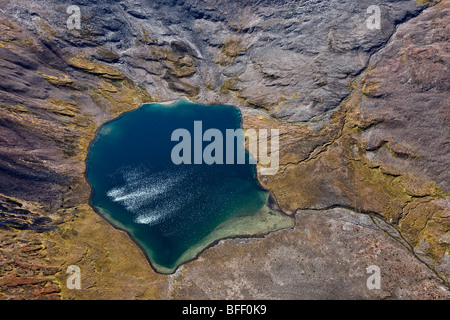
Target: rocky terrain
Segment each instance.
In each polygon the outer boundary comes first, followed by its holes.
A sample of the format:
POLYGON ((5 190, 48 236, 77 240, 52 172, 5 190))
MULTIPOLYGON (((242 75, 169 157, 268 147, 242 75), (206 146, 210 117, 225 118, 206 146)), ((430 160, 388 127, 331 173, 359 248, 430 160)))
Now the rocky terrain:
POLYGON ((109 1, 79 1, 30 0, 25 3, 3 0, 0 7, 0 249, 0 299, 124 299, 209 298, 308 299, 312 298, 449 299, 450 254, 450 160, 449 49, 450 1, 364 1, 310 0, 286 1, 263 0, 109 1), (112 227, 88 206, 89 188, 84 177, 86 152, 100 124, 145 102, 172 100, 183 96, 198 102, 232 104, 243 110, 244 127, 280 129, 280 170, 275 176, 260 176, 261 184, 272 191, 283 211, 296 217, 296 227, 258 238, 223 240, 169 276, 155 273, 138 247, 124 233, 112 227), (82 277, 82 290, 69 290, 66 285, 68 265, 79 265, 82 277), (380 291, 366 288, 367 266, 379 265, 382 275, 380 291), (66 9, 70 4, 81 7, 81 29, 68 29, 66 9), (381 29, 370 30, 366 24, 370 4, 381 7, 381 29))

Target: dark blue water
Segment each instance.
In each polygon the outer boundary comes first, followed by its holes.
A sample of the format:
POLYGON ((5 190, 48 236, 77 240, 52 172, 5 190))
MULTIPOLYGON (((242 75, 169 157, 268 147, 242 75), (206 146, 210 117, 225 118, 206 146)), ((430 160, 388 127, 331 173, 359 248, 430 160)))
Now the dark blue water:
MULTIPOLYGON (((225 140, 225 130, 241 128, 241 115, 237 108, 222 105, 204 106, 182 100, 171 105, 147 104, 102 126, 90 147, 90 151, 87 161, 87 178, 92 188, 91 203, 94 208, 115 226, 127 231, 130 235, 143 249, 154 267, 158 270, 172 271, 183 262, 183 254, 200 243, 218 226, 226 220, 243 216, 252 216, 266 204, 268 193, 260 187, 256 178, 255 165, 249 164, 247 152, 245 164, 185 164, 175 165, 171 160, 171 151, 178 142, 170 140, 174 129, 183 128, 188 129, 194 141, 194 121, 202 121, 203 132, 210 128, 215 128, 221 131, 225 140)), ((202 142, 205 147, 210 142, 202 142)), ((224 160, 227 155, 224 149, 224 160)), ((192 145, 192 160, 194 150, 192 145)))

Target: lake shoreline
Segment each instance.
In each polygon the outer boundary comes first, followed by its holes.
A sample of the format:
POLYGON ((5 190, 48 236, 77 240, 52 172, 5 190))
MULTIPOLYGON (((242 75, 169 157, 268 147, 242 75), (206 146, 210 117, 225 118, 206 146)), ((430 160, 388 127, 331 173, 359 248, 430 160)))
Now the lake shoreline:
MULTIPOLYGON (((201 253, 207 249, 216 245, 222 240, 226 240, 252 238, 261 238, 273 232, 285 229, 290 229, 295 226, 294 215, 289 215, 282 211, 275 197, 271 191, 264 188, 259 180, 257 172, 257 165, 254 166, 255 179, 260 189, 268 193, 267 198, 265 203, 261 210, 266 206, 270 212, 275 212, 285 218, 290 219, 292 223, 283 226, 272 230, 267 230, 260 232, 255 232, 243 234, 220 235, 216 240, 214 235, 217 229, 221 230, 221 225, 230 220, 223 221, 201 241, 193 245, 194 248, 198 248, 200 250, 195 250, 193 255, 190 249, 186 250, 177 261, 174 268, 167 268, 156 263, 148 252, 150 249, 139 242, 130 230, 125 227, 118 226, 116 220, 110 215, 105 215, 102 210, 96 207, 92 200, 94 193, 94 189, 88 178, 89 169, 87 163, 91 153, 91 147, 97 141, 100 132, 104 126, 123 117, 123 116, 144 106, 153 104, 167 106, 176 104, 185 101, 195 104, 197 104, 186 99, 174 100, 161 103, 148 103, 142 104, 139 108, 126 112, 111 120, 106 122, 100 126, 95 133, 94 139, 90 142, 85 162, 86 169, 84 173, 85 180, 88 184, 91 191, 89 197, 89 206, 100 216, 116 229, 125 232, 128 236, 143 252, 149 264, 154 271, 161 274, 173 274, 183 265, 197 259, 201 253), (204 246, 200 243, 208 238, 212 241, 207 240, 208 244, 204 246), (190 258, 183 260, 182 258, 187 254, 190 258), (179 263, 179 259, 184 261, 179 263), (115 220, 116 224, 112 220, 115 220)), ((243 119, 241 110, 234 106, 230 106, 239 112, 240 125, 241 129, 243 124, 243 119)), ((247 217, 252 217, 260 212, 259 212, 247 217)))

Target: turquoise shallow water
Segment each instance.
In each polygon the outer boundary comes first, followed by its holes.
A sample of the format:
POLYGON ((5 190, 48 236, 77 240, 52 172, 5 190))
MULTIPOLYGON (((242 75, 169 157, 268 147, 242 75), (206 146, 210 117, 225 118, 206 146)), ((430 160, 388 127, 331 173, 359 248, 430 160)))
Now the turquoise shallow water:
MULTIPOLYGON (((87 163, 87 179, 92 188, 91 205, 115 226, 127 231, 136 243, 140 245, 155 268, 160 271, 171 272, 180 264, 193 257, 199 252, 191 252, 187 254, 190 250, 199 251, 218 238, 234 235, 233 226, 224 222, 248 218, 256 214, 266 205, 268 193, 260 187, 256 178, 255 165, 249 164, 247 151, 245 164, 185 164, 175 165, 171 159, 171 151, 178 142, 170 140, 174 129, 183 128, 189 130, 194 138, 194 121, 202 121, 203 132, 210 128, 220 129, 225 139, 225 130, 241 128, 241 115, 237 108, 222 105, 204 106, 181 100, 171 105, 147 104, 114 120, 103 125, 91 145, 87 163), (222 230, 218 236, 210 236, 219 229, 222 230)), ((202 142, 205 147, 210 142, 202 142)))

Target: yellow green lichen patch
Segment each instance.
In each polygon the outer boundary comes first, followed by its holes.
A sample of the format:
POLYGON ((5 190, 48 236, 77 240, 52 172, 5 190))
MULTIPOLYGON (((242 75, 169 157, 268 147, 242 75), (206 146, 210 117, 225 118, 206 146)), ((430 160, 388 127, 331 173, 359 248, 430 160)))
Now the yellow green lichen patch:
POLYGON ((358 198, 359 206, 355 209, 363 211, 376 212, 381 214, 388 222, 397 223, 402 214, 402 209, 411 198, 409 195, 405 194, 398 182, 396 182, 394 177, 384 172, 379 168, 372 168, 359 161, 355 163, 355 188, 358 198))
POLYGON ((13 44, 15 46, 28 47, 32 46, 34 44, 33 40, 29 38, 21 39, 12 39, 4 38, 0 40, 0 47, 5 48, 11 48, 13 44))
POLYGON ((368 96, 376 96, 376 92, 378 88, 379 90, 380 85, 378 83, 374 82, 368 82, 370 81, 363 83, 362 93, 363 95, 368 96))
POLYGON ((220 88, 220 93, 228 93, 231 91, 237 91, 238 87, 237 89, 235 86, 238 82, 238 81, 237 77, 233 77, 225 80, 223 84, 220 88))
POLYGON ((362 97, 368 96, 371 97, 375 97, 379 95, 378 89, 379 89, 381 84, 377 80, 372 77, 371 78, 371 73, 375 70, 375 66, 374 65, 370 65, 365 72, 361 80, 356 81, 355 83, 356 87, 352 88, 355 89, 360 90, 362 97))
POLYGON ((416 197, 435 196, 441 193, 440 191, 433 182, 426 181, 425 179, 405 174, 405 175, 400 176, 396 179, 402 186, 406 194, 416 197))
POLYGON ((24 35, 22 31, 13 23, 7 19, 3 19, 0 23, 0 48, 11 48, 14 46, 26 47, 28 48, 35 45, 34 41, 30 38, 24 35))
POLYGON ((246 46, 242 44, 241 40, 232 39, 228 39, 222 43, 223 47, 222 45, 221 53, 228 57, 233 59, 241 55, 243 55, 247 52, 247 48, 246 46))
POLYGON ((143 43, 150 44, 158 44, 159 42, 156 36, 152 37, 149 34, 147 30, 143 29, 141 30, 142 34, 137 37, 138 41, 145 42, 143 43))
POLYGON ((48 23, 46 21, 42 19, 38 19, 36 22, 37 27, 39 28, 38 31, 39 34, 49 41, 53 41, 53 39, 58 38, 58 35, 56 31, 52 29, 48 23))
POLYGON ((8 106, 0 106, 0 109, 3 109, 9 112, 18 113, 24 113, 28 112, 28 110, 26 106, 18 104, 14 104, 16 105, 8 106))
POLYGON ((443 199, 428 197, 429 198, 418 199, 408 204, 404 209, 404 214, 399 223, 400 230, 404 233, 411 244, 415 247, 427 253, 433 259, 437 261, 445 255, 450 249, 447 244, 443 240, 450 230, 450 216, 448 213, 448 199, 443 199))
POLYGON ((194 63, 188 59, 184 59, 189 57, 185 57, 185 58, 172 62, 171 60, 171 66, 172 66, 169 70, 170 73, 175 76, 179 78, 188 77, 192 76, 196 71, 196 67, 192 64, 194 63))
POLYGON ((50 111, 55 114, 68 117, 75 117, 78 112, 79 112, 77 108, 75 103, 66 101, 62 99, 56 98, 49 98, 48 101, 47 106, 50 111))
MULTIPOLYGON (((11 107, 4 108, 0 108, 0 113, 3 118, 7 118, 11 121, 15 122, 16 124, 24 127, 30 130, 38 130, 40 133, 51 136, 50 135, 60 128, 56 124, 49 120, 41 117, 37 114, 30 111, 33 109, 20 105, 22 112, 9 112, 11 107)), ((15 109, 19 105, 15 105, 14 107, 15 109)), ((46 105, 43 109, 47 109, 46 105)))
POLYGON ((118 115, 136 108, 143 103, 154 102, 153 98, 146 92, 146 90, 135 85, 129 81, 124 81, 113 85, 111 83, 101 82, 99 87, 92 90, 91 97, 96 104, 102 108, 108 108, 114 115, 118 115))
POLYGON ((38 46, 37 42, 27 33, 25 32, 17 25, 13 21, 3 16, 0 22, 0 48, 15 49, 36 49, 38 46))
POLYGON ((99 63, 91 61, 81 56, 74 56, 67 59, 67 63, 73 67, 89 73, 91 73, 108 79, 115 80, 124 80, 125 76, 118 70, 106 65, 99 63))
POLYGON ((170 50, 163 46, 153 45, 149 45, 144 48, 148 49, 141 53, 138 53, 138 57, 142 58, 141 59, 157 61, 169 61, 174 62, 178 61, 178 57, 170 51, 170 50))
POLYGON ((221 67, 232 65, 238 56, 245 55, 247 51, 247 47, 242 44, 241 40, 237 39, 226 39, 222 44, 221 50, 218 55, 214 58, 214 62, 219 64, 221 67))
POLYGON ((102 81, 99 83, 99 87, 100 91, 112 93, 114 93, 118 92, 118 88, 112 83, 106 81, 102 81))
POLYGON ((222 54, 220 54, 213 59, 214 63, 216 63, 223 67, 228 66, 232 64, 233 60, 222 54))
POLYGON ((60 73, 60 77, 46 74, 39 72, 37 72, 37 73, 50 83, 56 86, 67 87, 71 87, 75 88, 74 84, 74 80, 70 78, 69 77, 68 75, 60 73))
POLYGON ((437 3, 442 0, 414 0, 420 5, 422 5, 429 6, 433 4, 437 3))

